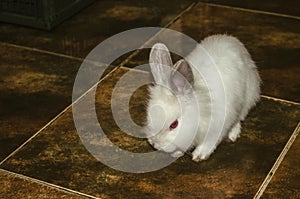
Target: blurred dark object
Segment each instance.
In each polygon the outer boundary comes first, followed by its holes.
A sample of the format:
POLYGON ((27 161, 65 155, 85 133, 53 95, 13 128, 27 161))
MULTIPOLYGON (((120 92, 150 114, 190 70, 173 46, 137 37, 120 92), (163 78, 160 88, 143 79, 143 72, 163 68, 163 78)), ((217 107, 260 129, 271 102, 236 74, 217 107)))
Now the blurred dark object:
POLYGON ((82 9, 96 0, 0 0, 0 21, 28 26, 41 29, 47 30, 51 30, 55 26, 82 9))

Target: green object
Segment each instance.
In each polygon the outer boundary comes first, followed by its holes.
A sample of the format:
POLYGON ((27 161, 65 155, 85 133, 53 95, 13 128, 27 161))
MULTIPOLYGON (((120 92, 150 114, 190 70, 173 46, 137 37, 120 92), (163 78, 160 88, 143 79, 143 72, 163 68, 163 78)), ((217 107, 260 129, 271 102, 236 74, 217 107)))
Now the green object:
POLYGON ((96 0, 0 0, 0 21, 28 26, 41 29, 47 30, 51 30, 55 26, 82 9, 96 0))

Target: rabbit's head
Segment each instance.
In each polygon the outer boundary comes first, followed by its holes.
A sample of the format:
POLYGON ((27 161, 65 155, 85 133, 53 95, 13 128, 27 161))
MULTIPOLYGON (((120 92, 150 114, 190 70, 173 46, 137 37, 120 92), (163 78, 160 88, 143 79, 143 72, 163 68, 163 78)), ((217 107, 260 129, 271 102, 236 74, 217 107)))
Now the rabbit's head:
POLYGON ((193 86, 194 78, 192 70, 188 63, 183 59, 179 60, 176 64, 173 65, 168 48, 163 44, 158 43, 152 47, 149 59, 151 71, 154 79, 154 85, 149 87, 149 97, 150 97, 147 108, 147 123, 145 128, 145 132, 148 138, 149 143, 155 148, 162 151, 171 153, 181 148, 178 146, 183 143, 177 143, 180 142, 185 142, 184 133, 189 131, 188 123, 189 117, 194 117, 189 114, 189 109, 193 109, 191 101, 191 97, 193 90, 193 86), (179 140, 177 136, 181 137, 179 140))

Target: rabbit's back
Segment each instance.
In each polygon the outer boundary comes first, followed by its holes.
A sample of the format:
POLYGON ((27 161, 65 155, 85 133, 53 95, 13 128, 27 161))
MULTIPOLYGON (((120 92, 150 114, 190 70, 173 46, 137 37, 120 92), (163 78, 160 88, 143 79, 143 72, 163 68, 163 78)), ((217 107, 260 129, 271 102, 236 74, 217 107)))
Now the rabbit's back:
MULTIPOLYGON (((204 84, 214 84, 206 86, 210 87, 209 92, 215 92, 215 95, 209 94, 209 96, 220 96, 219 93, 225 92, 224 103, 217 103, 221 106, 216 106, 214 111, 218 111, 222 109, 221 104, 225 104, 226 116, 225 120, 224 137, 229 128, 237 121, 244 120, 249 111, 259 99, 260 93, 260 78, 257 71, 256 66, 246 48, 239 40, 234 37, 225 35, 214 35, 204 39, 187 58, 188 62, 194 67, 195 83, 195 89, 200 88, 196 92, 199 96, 203 95, 204 84), (206 70, 211 72, 202 72, 206 70), (217 84, 223 86, 216 86, 217 84)), ((200 104, 200 106, 208 106, 204 104, 200 104)), ((207 117, 208 121, 211 118, 207 117)))

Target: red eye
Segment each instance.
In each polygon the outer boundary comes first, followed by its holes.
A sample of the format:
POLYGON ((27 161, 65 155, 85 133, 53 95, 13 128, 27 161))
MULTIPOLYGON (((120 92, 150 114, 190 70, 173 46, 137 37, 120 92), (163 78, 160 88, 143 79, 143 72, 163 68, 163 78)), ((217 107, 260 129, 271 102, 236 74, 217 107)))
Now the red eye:
POLYGON ((175 120, 169 127, 170 131, 171 130, 175 129, 178 125, 178 120, 175 120))

